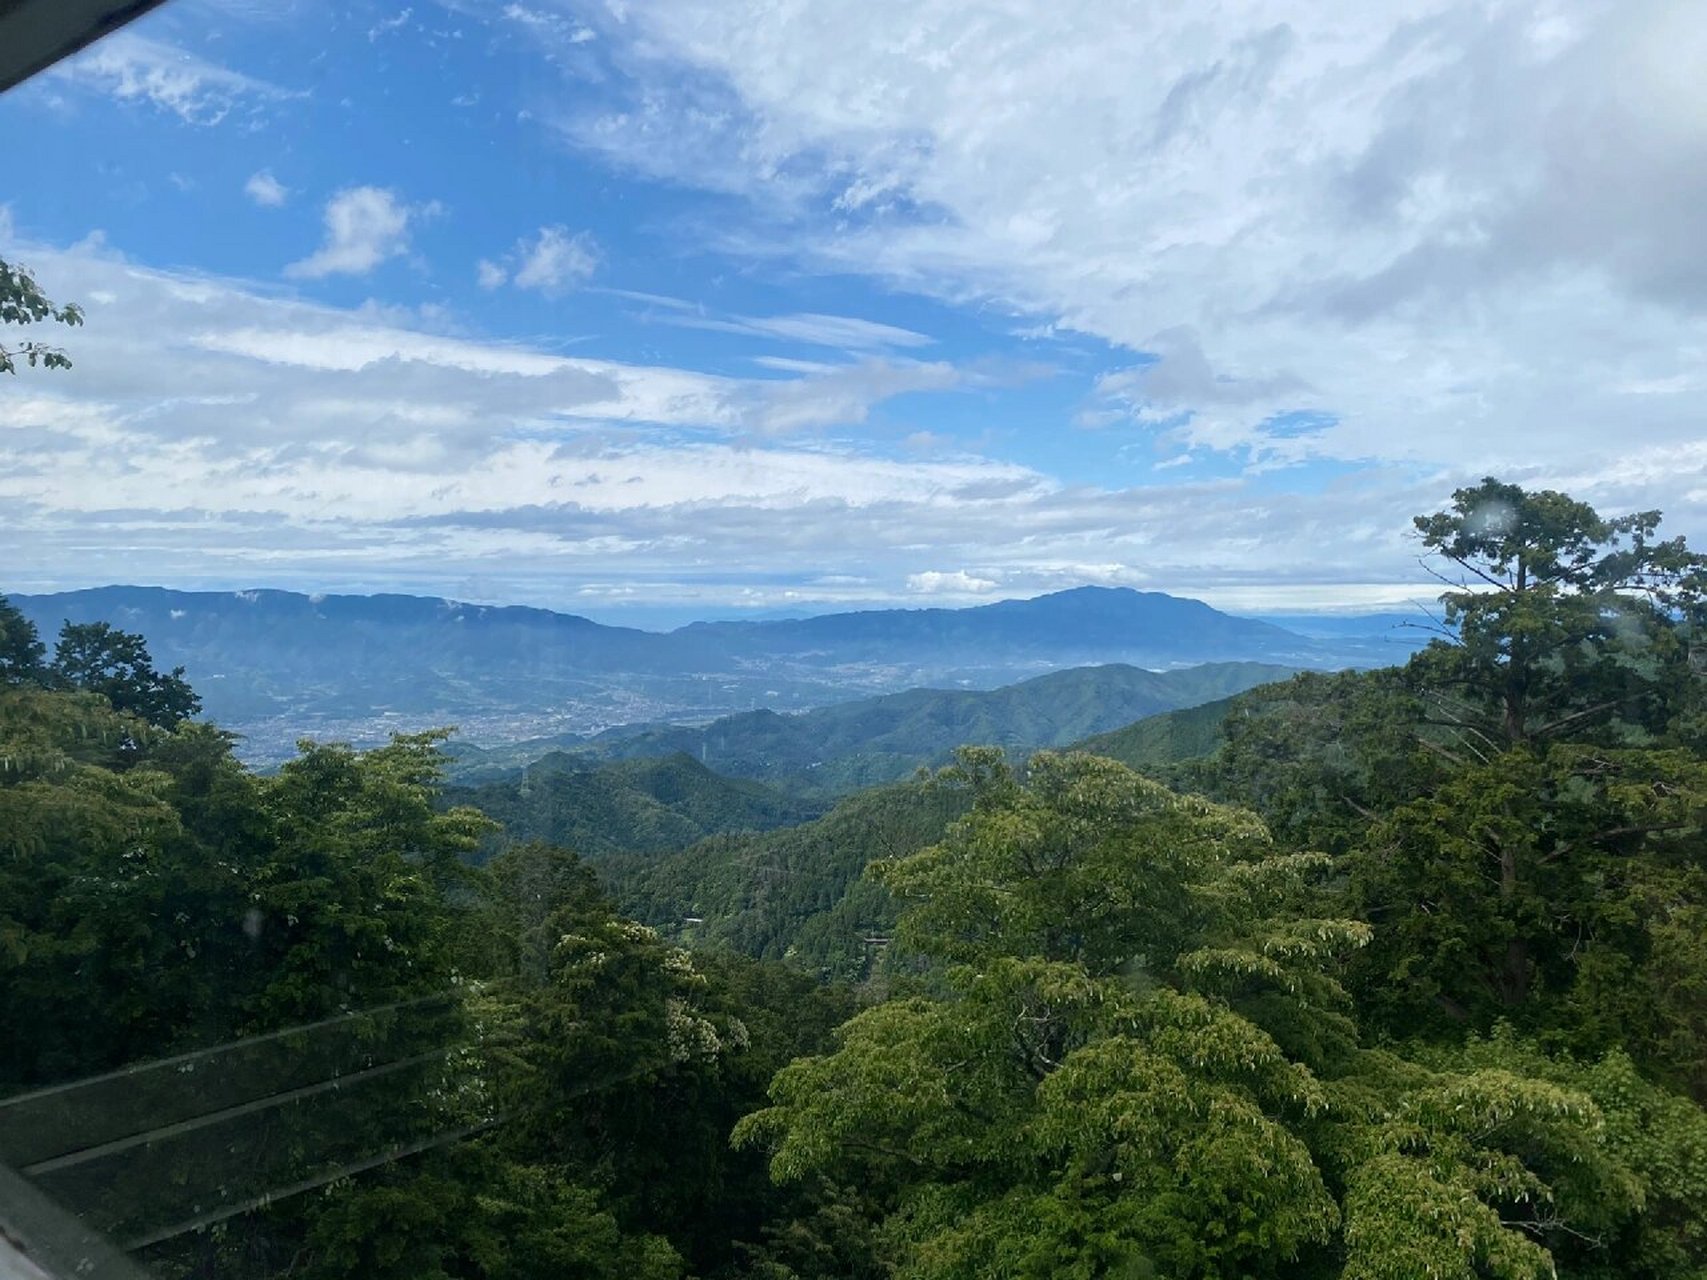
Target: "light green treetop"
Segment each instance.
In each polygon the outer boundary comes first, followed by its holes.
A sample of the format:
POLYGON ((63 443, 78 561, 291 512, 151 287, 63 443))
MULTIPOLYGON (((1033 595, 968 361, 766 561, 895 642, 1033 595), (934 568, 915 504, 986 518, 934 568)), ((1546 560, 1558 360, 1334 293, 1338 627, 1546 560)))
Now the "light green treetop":
POLYGON ((1582 1091, 1506 1069, 1413 1063, 1357 1047, 1336 970, 1370 935, 1365 925, 1313 915, 1323 859, 1279 853, 1250 814, 1166 792, 1111 761, 1044 755, 1022 780, 981 752, 961 764, 980 799, 941 845, 874 869, 907 904, 896 939, 934 964, 935 990, 872 1008, 844 1025, 836 1053, 794 1061, 774 1079, 771 1107, 746 1118, 734 1140, 768 1146, 778 1179, 828 1172, 870 1186, 888 1210, 884 1225, 906 1276, 1550 1276, 1555 1242, 1602 1236, 1640 1203, 1639 1181, 1605 1144, 1602 1110, 1582 1091))

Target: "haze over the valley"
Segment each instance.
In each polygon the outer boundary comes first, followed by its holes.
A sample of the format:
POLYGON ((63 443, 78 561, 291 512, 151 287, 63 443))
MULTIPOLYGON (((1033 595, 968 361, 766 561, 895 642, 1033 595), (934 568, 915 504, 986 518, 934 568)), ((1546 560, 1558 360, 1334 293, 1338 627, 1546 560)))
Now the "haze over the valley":
MULTIPOLYGON (((244 755, 260 763, 289 758, 302 735, 375 743, 396 731, 456 724, 467 742, 488 746, 551 738, 532 754, 619 727, 705 721, 759 709, 793 711, 911 689, 986 690, 1076 668, 1123 663, 1094 677, 1096 716, 1030 743, 1059 745, 1155 711, 1211 700, 1301 668, 1386 665, 1403 659, 1428 639, 1427 614, 1326 620, 1314 633, 1224 614, 1200 602, 1121 588, 1081 588, 1037 598, 962 609, 866 611, 789 620, 696 623, 664 633, 609 627, 573 615, 408 596, 311 596, 273 591, 190 593, 135 586, 12 598, 42 634, 52 637, 63 623, 108 622, 143 636, 162 667, 182 666, 212 719, 245 738, 244 755), (1136 667, 1175 674, 1174 683, 1151 681, 1136 667)), ((940 702, 944 731, 1003 739, 1009 721, 940 702)), ((925 759, 960 744, 952 733, 923 747, 925 759)), ((692 741, 667 735, 660 749, 704 752, 692 741)), ((1051 692, 1040 686, 1028 696, 1047 701, 1051 692)))

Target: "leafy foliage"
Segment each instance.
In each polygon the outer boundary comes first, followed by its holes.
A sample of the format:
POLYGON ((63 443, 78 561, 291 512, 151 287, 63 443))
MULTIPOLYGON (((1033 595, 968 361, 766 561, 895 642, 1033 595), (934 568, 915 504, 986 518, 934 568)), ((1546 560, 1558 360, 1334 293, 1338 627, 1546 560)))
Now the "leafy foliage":
POLYGON ((105 623, 66 624, 58 638, 50 674, 60 682, 104 695, 117 710, 132 713, 149 723, 168 730, 199 712, 200 700, 185 680, 183 666, 163 674, 155 669, 142 636, 117 630, 105 623))
POLYGON ((1170 780, 1218 799, 1247 805, 1258 812, 1286 844, 1340 853, 1365 842, 1372 818, 1393 806, 1424 794, 1451 770, 1458 759, 1443 732, 1424 723, 1424 707, 1402 672, 1389 669, 1370 672, 1307 673, 1232 699, 1222 727, 1223 744, 1202 760, 1185 762, 1167 774, 1170 780))
POLYGON ((908 902, 897 935, 942 966, 936 989, 862 1012, 842 1029, 836 1053, 792 1063, 772 1085, 772 1106, 743 1121, 735 1136, 770 1149, 773 1173, 784 1181, 828 1168, 856 1169, 884 1206, 899 1276, 1046 1275, 1552 1275, 1554 1246, 1630 1227, 1642 1205, 1642 1176, 1606 1138, 1604 1114, 1586 1091, 1475 1061, 1431 1066, 1358 1047, 1338 964, 1370 939, 1367 925, 1310 914, 1324 858, 1281 853, 1252 815, 1172 795, 1117 765, 1080 756, 1038 758, 1031 777, 1016 779, 993 756, 971 753, 963 764, 979 800, 943 843, 883 867, 880 876, 908 902))
POLYGON ((0 595, 0 685, 11 685, 26 682, 39 682, 43 674, 45 651, 36 626, 4 597, 0 595))
POLYGON ((1398 807, 1374 827, 1369 850, 1348 858, 1353 899, 1383 927, 1356 979, 1370 1014, 1386 1025, 1449 1034, 1454 1027, 1488 1028, 1502 1019, 1582 1052, 1629 1044, 1645 1065, 1700 1090, 1704 1023, 1698 995, 1707 979, 1702 953, 1685 938, 1707 906, 1707 871, 1699 857, 1700 832, 1707 813, 1707 765, 1687 753, 1606 749, 1561 744, 1541 753, 1529 747, 1504 753, 1494 764, 1466 768, 1426 797, 1398 807))
MULTIPOLYGON (((83 323, 83 310, 74 304, 56 305, 43 292, 28 269, 0 259, 0 325, 25 326, 47 320, 74 327, 83 323)), ((69 369, 72 362, 60 348, 33 339, 14 346, 0 341, 0 373, 16 374, 17 362, 21 359, 32 368, 38 366, 48 369, 69 369)))
MULTIPOLYGON (((575 855, 540 843, 512 847, 483 872, 468 861, 493 824, 474 810, 440 801, 443 733, 403 735, 374 752, 312 742, 272 778, 255 777, 232 758, 230 737, 206 724, 156 728, 97 694, 21 685, 0 690, 0 1020, 28 1034, 0 1037, 0 1095, 399 1000, 462 993, 460 1021, 473 1043, 425 1081, 415 1109, 463 1105, 506 1122, 484 1137, 387 1166, 149 1250, 149 1263, 164 1276, 520 1277, 554 1275, 670 1277, 814 1258, 820 1275, 854 1274, 871 1253, 869 1234, 845 1207, 858 1198, 825 1181, 798 1190, 771 1187, 759 1157, 730 1151, 726 1135, 789 1058, 821 1048, 852 1002, 807 978, 728 956, 700 965, 641 925, 622 920, 575 855)), ((175 1169, 174 1181, 226 1176, 225 1156, 214 1148, 175 1169)), ((273 1140, 308 1149, 327 1136, 304 1121, 273 1140)), ((354 1122, 384 1146, 383 1116, 355 1111, 354 1122)), ((387 1109, 411 1106, 405 1091, 387 1109)))

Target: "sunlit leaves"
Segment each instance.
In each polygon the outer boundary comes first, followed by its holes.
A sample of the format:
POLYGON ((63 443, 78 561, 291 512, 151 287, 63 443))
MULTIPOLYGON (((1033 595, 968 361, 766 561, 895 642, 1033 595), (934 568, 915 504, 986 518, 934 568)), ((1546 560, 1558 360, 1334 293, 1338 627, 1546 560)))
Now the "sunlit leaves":
POLYGON ((883 879, 908 903, 897 934, 920 952, 949 960, 942 997, 893 1001, 859 1015, 842 1029, 836 1054, 794 1062, 772 1083, 773 1106, 743 1121, 736 1140, 768 1144, 778 1178, 856 1167, 893 1194, 893 1230, 908 1242, 906 1275, 1102 1274, 1099 1268, 1157 1266, 1176 1275, 1268 1272, 1330 1239, 1339 1215, 1303 1139, 1288 1126, 1325 1110, 1326 1093, 1265 1028, 1237 1011, 1246 998, 1282 1023, 1312 1002, 1344 1002, 1324 968, 1366 936, 1357 924, 1293 917, 1288 907, 1325 868, 1322 858, 1278 855, 1252 815, 1173 794, 1106 760, 1043 755, 1021 781, 977 755, 962 763, 979 801, 940 845, 879 868, 883 879))
POLYGON ((1497 1211, 1476 1198, 1467 1188, 1435 1177, 1426 1165, 1394 1154, 1374 1158, 1353 1171, 1345 1199, 1346 1280, 1478 1280, 1491 1275, 1507 1280, 1552 1280, 1555 1274, 1552 1258, 1540 1244, 1504 1227, 1497 1211))

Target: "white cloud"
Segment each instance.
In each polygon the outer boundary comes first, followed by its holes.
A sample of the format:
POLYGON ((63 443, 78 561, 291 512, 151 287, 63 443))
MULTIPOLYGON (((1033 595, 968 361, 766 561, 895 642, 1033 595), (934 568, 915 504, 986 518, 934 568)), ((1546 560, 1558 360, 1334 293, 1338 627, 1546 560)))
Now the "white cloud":
POLYGON ((590 28, 568 17, 541 9, 533 9, 512 2, 501 11, 502 17, 530 31, 546 49, 584 45, 597 39, 597 33, 590 28))
MULTIPOLYGON (((1474 459, 1454 468, 1371 467, 1275 492, 1243 480, 1194 481, 1173 470, 1167 483, 1068 484, 1031 466, 980 456, 910 429, 929 421, 892 422, 893 449, 837 425, 860 422, 874 404, 905 392, 979 385, 955 364, 876 356, 842 365, 776 364, 750 379, 590 358, 441 330, 418 314, 318 305, 219 278, 146 270, 92 244, 69 250, 4 242, 0 254, 31 263, 60 296, 90 303, 87 326, 67 337, 77 368, 0 401, 0 519, 11 534, 7 587, 151 579, 185 583, 332 585, 453 593, 468 577, 494 578, 496 597, 568 606, 583 586, 711 609, 734 605, 988 599, 1103 581, 1280 609, 1430 596, 1406 523, 1476 475, 1474 459)), ((1509 479, 1568 488, 1611 512, 1663 505, 1670 528, 1686 532, 1707 524, 1707 452, 1610 434, 1576 466, 1516 467, 1509 479)), ((1246 384, 1275 376, 1258 366, 1237 371, 1246 384)))
POLYGON ((408 26, 413 13, 412 8, 405 7, 389 18, 381 19, 372 26, 367 33, 370 43, 408 26))
POLYGON ((521 237, 501 261, 481 258, 476 265, 477 280, 481 288, 490 291, 509 283, 517 288, 533 290, 552 298, 585 283, 596 271, 600 262, 598 246, 589 232, 572 233, 562 225, 542 226, 534 235, 521 237))
POLYGON ((1000 585, 996 579, 976 576, 963 569, 949 572, 929 570, 908 575, 906 584, 909 591, 924 594, 974 595, 990 593, 1000 585))
POLYGON ((193 124, 213 125, 227 118, 233 111, 257 108, 261 103, 298 96, 273 84, 210 62, 175 46, 122 30, 104 38, 54 71, 53 75, 127 102, 144 102, 193 124))
POLYGON ((549 296, 560 293, 590 278, 600 262, 597 249, 590 234, 584 232, 571 235, 564 226, 541 227, 531 240, 525 239, 518 243, 515 252, 517 262, 512 279, 517 288, 536 290, 549 296))
POLYGON ((389 259, 402 255, 408 250, 410 222, 416 217, 437 212, 437 205, 411 206, 401 201, 395 192, 379 187, 361 186, 340 190, 328 200, 324 212, 325 235, 321 247, 308 257, 285 267, 286 275, 305 278, 318 278, 334 274, 366 274, 389 259))
POLYGON ((1677 0, 1518 0, 1490 5, 1438 0, 1342 7, 1282 0, 1179 6, 1043 0, 988 6, 964 0, 879 0, 857 7, 798 6, 775 0, 658 0, 603 29, 633 92, 613 109, 566 105, 556 121, 576 143, 643 173, 752 199, 751 223, 705 228, 725 248, 748 255, 786 255, 821 270, 861 272, 960 304, 985 299, 1035 318, 1039 331, 1091 333, 1154 360, 1108 379, 1087 418, 1160 435, 1168 448, 1225 451, 1266 464, 1316 459, 1509 470, 1544 456, 1576 471, 1606 448, 1608 426, 1662 448, 1690 443, 1707 417, 1707 388, 1693 378, 1707 355, 1707 260, 1696 249, 1707 178, 1707 27, 1677 0), (1275 420, 1304 411, 1326 424, 1304 437, 1276 433, 1275 420))
POLYGON ((838 366, 821 361, 803 360, 787 357, 757 356, 750 359, 752 363, 761 367, 779 372, 791 373, 826 374, 835 372, 838 366))
POLYGON ((285 203, 290 191, 268 170, 263 169, 252 175, 245 184, 244 193, 256 204, 265 207, 279 207, 285 203))
POLYGON ((864 422, 871 405, 908 392, 953 390, 967 381, 963 371, 948 362, 923 362, 876 357, 819 372, 802 370, 806 376, 784 382, 768 381, 752 389, 746 399, 751 408, 745 419, 756 429, 775 434, 864 422))

